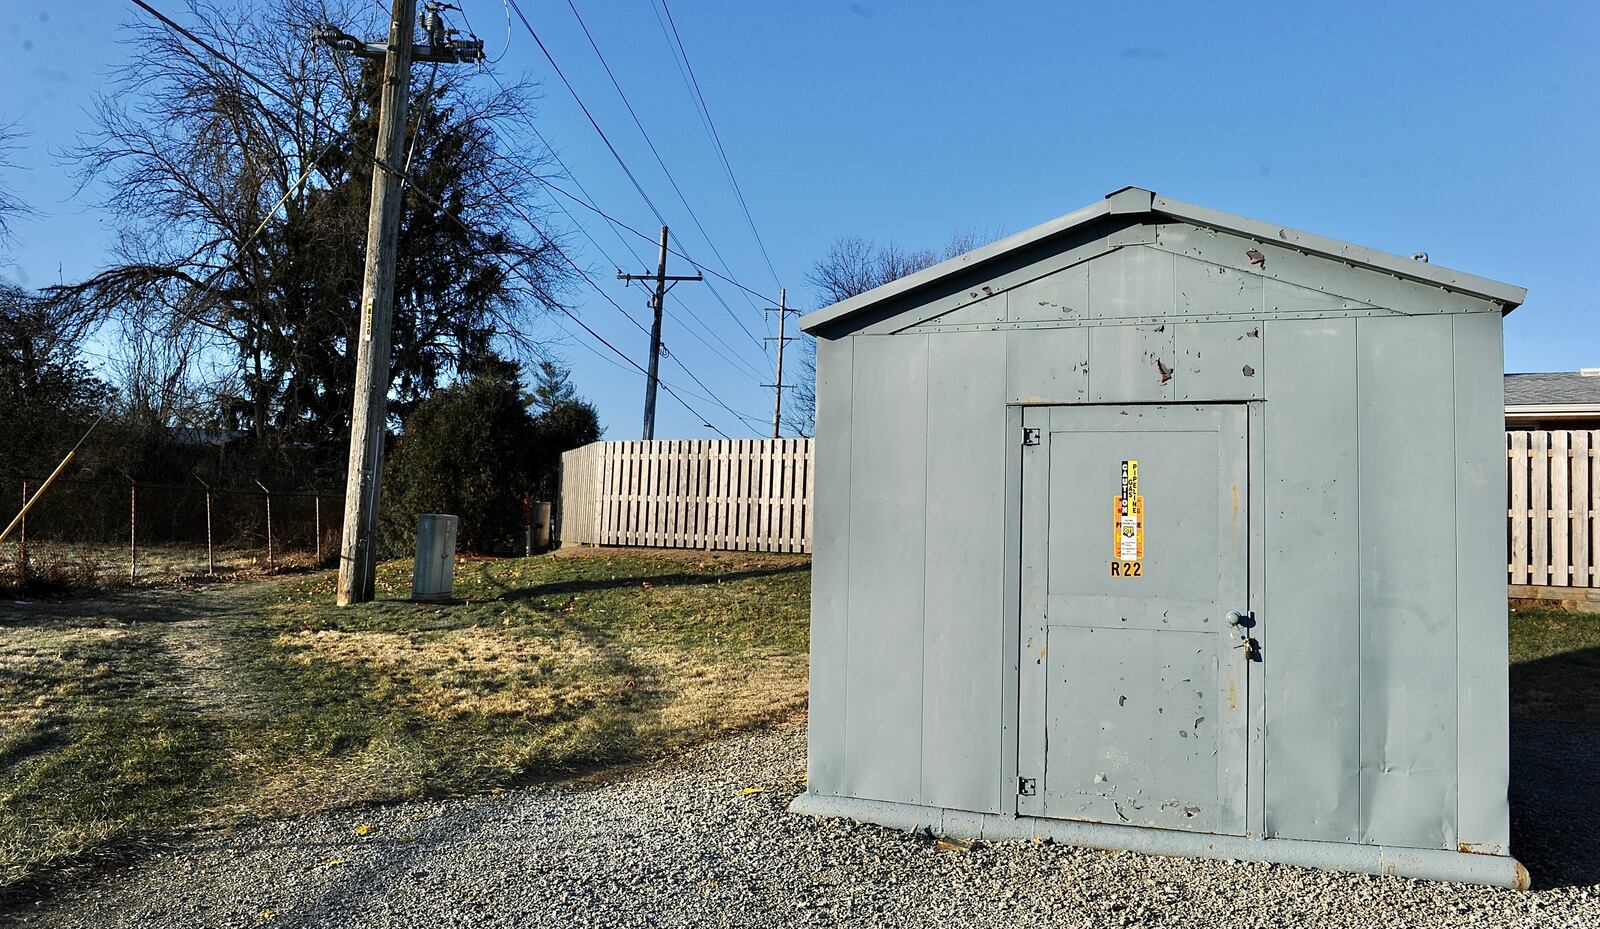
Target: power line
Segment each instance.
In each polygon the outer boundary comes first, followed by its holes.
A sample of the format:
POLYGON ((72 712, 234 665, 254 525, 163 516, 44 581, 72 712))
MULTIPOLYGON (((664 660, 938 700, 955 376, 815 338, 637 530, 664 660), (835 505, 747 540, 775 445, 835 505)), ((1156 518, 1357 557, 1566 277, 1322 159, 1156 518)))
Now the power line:
POLYGON ((507 0, 511 8, 522 23, 560 80, 564 84, 616 161, 659 222, 666 224, 664 216, 656 206, 603 130, 557 63, 523 12, 517 0, 507 0))
MULTIPOLYGON (((731 270, 690 204, 627 96, 573 1, 567 0, 569 7, 626 109, 664 174, 713 254, 730 275, 731 270)), ((752 302, 751 308, 756 309, 752 302)))
MULTIPOLYGON (((223 53, 143 0, 130 0, 170 29, 201 48, 304 116, 328 129, 336 129, 322 117, 303 108, 299 103, 229 56, 223 53)), ((646 370, 559 302, 549 301, 551 305, 575 322, 597 341, 642 373, 646 370)), ((480 238, 483 234, 467 225, 464 220, 447 210, 433 197, 413 183, 411 190, 442 215, 448 217, 474 239, 480 238)), ((704 425, 726 438, 731 438, 689 404, 666 382, 661 381, 662 388, 704 425)), ((488 253, 531 286, 539 286, 516 265, 490 247, 488 253)), ((410 178, 373 154, 368 156, 378 170, 393 172, 404 178, 410 178)), ((577 269, 587 282, 598 288, 581 269, 577 269)), ((551 242, 552 247, 565 259, 565 254, 551 242)), ((516 0, 509 0, 514 8, 516 0)))
MULTIPOLYGON (((759 383, 763 375, 737 356, 736 350, 713 329, 707 325, 677 296, 672 297, 684 311, 686 320, 694 322, 732 354, 726 354, 710 343, 693 328, 685 328, 695 339, 724 361, 743 370, 759 383)), ((530 123, 529 127, 544 149, 585 197, 593 198, 537 127, 530 123)), ((551 197, 552 201, 613 268, 621 267, 572 213, 561 199, 551 197)), ((607 221, 608 227, 638 264, 643 265, 643 260, 627 239, 623 237, 615 222, 607 221)), ((485 74, 503 91, 507 90, 492 70, 484 70, 485 74)), ((530 172, 518 163, 519 168, 543 184, 543 178, 530 172)), ((642 325, 635 321, 635 325, 642 329, 642 325)))
MULTIPOLYGON (((618 164, 662 226, 668 224, 662 213, 651 199, 564 73, 522 10, 518 0, 507 0, 511 8, 530 35, 563 84, 567 89, 618 164)), ((765 348, 716 290, 708 285, 709 290, 745 334, 765 353, 765 348)), ((700 263, 681 251, 673 252, 703 271, 711 272, 700 263)), ((724 274, 718 276, 730 281, 745 290, 750 291, 724 274)))
POLYGON ((738 200, 749 227, 776 286, 782 286, 765 245, 754 222, 745 197, 734 173, 730 162, 689 59, 680 34, 666 0, 661 0, 661 8, 665 13, 680 55, 706 125, 719 154, 722 165, 738 200))
MULTIPOLYGON (((616 218, 583 198, 573 194, 541 175, 534 174, 530 176, 545 186, 634 235, 647 241, 654 241, 651 236, 616 218)), ((766 300, 770 299, 763 294, 745 285, 738 281, 702 264, 680 250, 669 248, 670 253, 683 259, 708 275, 715 277, 751 295, 766 300)))

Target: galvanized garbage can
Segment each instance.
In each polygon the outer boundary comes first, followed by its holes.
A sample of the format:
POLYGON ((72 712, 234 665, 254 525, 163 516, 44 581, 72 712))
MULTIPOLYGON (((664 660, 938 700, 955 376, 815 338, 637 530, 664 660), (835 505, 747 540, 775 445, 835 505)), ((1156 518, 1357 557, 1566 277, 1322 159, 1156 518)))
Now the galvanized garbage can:
POLYGON ((458 516, 445 514, 422 514, 418 518, 414 567, 412 599, 422 601, 448 600, 453 596, 453 572, 458 522, 458 516))

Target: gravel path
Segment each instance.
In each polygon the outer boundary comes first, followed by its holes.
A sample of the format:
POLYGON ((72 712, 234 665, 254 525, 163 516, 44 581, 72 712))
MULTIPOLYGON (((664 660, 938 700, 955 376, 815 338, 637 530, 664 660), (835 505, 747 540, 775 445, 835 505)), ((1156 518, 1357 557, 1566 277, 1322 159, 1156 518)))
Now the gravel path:
POLYGON ((1542 889, 1528 893, 1319 872, 1274 865, 1193 861, 1025 843, 981 844, 969 850, 947 849, 927 838, 863 825, 798 817, 784 811, 803 775, 804 730, 790 725, 709 745, 671 764, 592 785, 538 787, 469 800, 414 804, 274 823, 196 840, 12 915, 18 926, 322 927, 743 926, 831 925, 1070 926, 1569 927, 1600 925, 1600 860, 1585 822, 1596 822, 1600 777, 1595 765, 1572 762, 1595 757, 1594 729, 1518 728, 1519 792, 1519 849, 1542 889))

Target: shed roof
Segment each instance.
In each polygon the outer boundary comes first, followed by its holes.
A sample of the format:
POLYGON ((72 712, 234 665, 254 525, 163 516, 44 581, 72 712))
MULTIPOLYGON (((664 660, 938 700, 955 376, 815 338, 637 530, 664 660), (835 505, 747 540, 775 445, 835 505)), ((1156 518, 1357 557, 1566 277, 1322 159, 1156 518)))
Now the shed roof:
POLYGON ((1163 197, 1149 190, 1128 186, 1107 195, 1105 199, 1043 224, 950 259, 802 317, 801 328, 809 332, 855 314, 884 301, 1106 217, 1149 215, 1152 221, 1175 220, 1289 246, 1306 252, 1501 303, 1507 313, 1525 300, 1526 289, 1401 256, 1163 197))

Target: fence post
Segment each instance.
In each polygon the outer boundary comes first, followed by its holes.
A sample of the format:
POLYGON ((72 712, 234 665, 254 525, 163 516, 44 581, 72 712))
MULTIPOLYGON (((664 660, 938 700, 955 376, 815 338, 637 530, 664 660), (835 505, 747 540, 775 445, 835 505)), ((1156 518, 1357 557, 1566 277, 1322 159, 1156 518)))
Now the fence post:
POLYGON ((135 481, 129 476, 130 492, 130 585, 137 584, 137 486, 135 481))
POLYGON ((195 478, 204 486, 205 492, 206 530, 208 563, 208 575, 215 575, 215 567, 212 520, 212 492, 209 484, 196 473, 195 478))
MULTIPOLYGON (((27 516, 24 512, 19 526, 18 553, 18 597, 22 596, 27 588, 28 559, 27 542, 27 516)), ((21 492, 22 504, 25 508, 28 501, 28 484, 25 478, 21 483, 21 492)))
POLYGON ((322 545, 320 511, 320 496, 314 492, 313 498, 314 502, 315 566, 320 567, 322 563, 322 545))
POLYGON ((255 483, 265 492, 265 504, 267 569, 270 574, 275 570, 273 537, 272 530, 272 512, 271 491, 257 479, 255 483))

